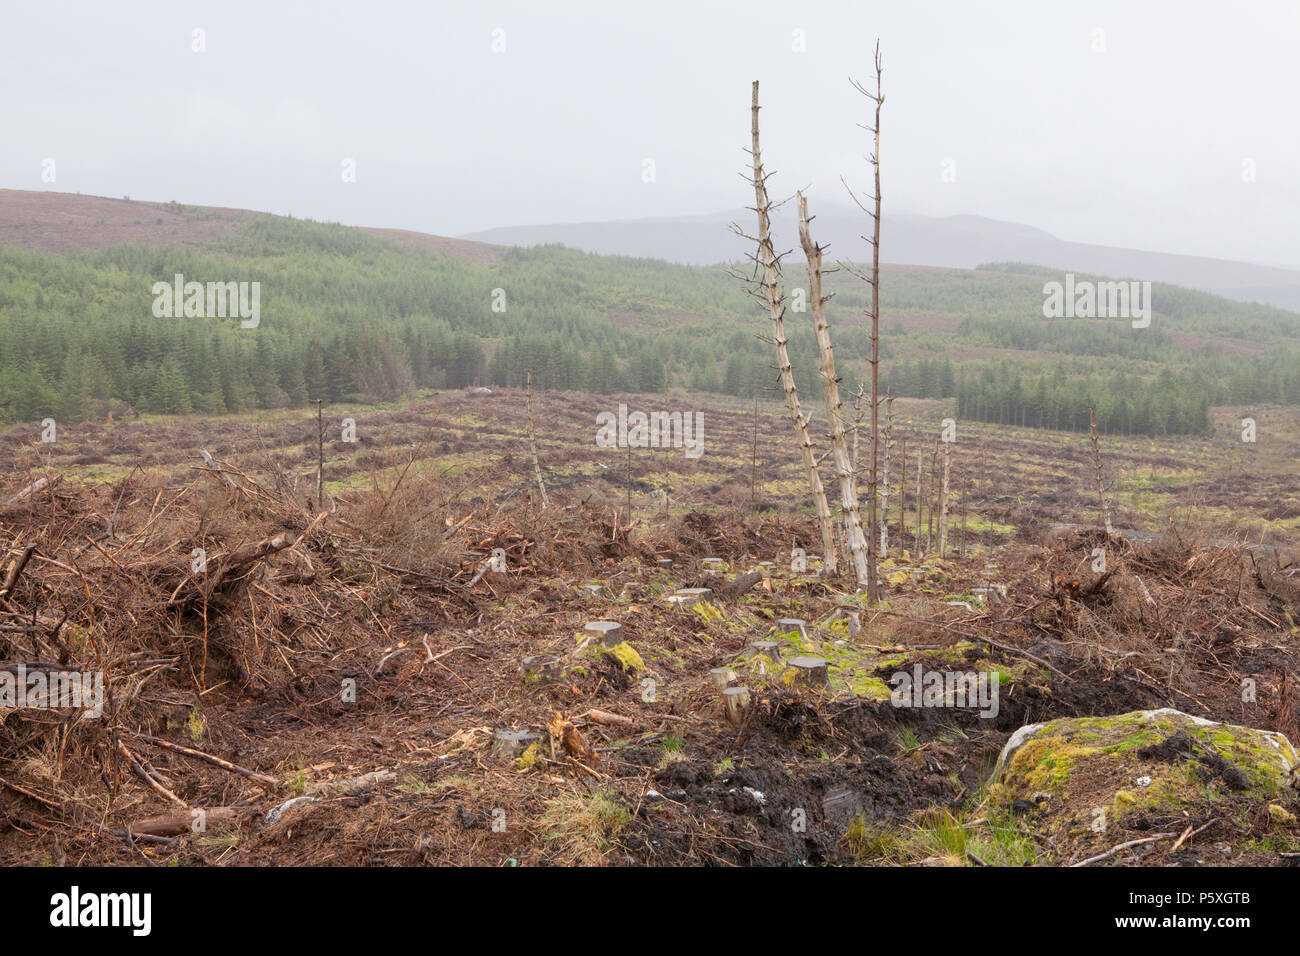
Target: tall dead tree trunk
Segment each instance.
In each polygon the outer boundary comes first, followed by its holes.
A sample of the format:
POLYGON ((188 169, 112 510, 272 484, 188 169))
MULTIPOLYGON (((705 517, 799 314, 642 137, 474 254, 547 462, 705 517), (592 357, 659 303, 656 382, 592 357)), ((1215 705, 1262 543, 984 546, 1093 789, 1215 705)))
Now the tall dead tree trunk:
MULTIPOLYGON (((900 482, 899 525, 899 536, 900 544, 905 542, 906 526, 906 517, 905 513, 906 501, 907 466, 906 441, 903 437, 900 446, 899 464, 900 482)), ((888 517, 886 514, 885 519, 887 524, 888 517)))
POLYGON ((942 475, 939 502, 938 538, 938 554, 941 559, 947 556, 948 520, 950 478, 950 455, 951 443, 945 439, 942 443, 943 450, 942 475))
POLYGON ((917 488, 917 514, 915 544, 918 560, 923 557, 925 553, 922 546, 924 503, 924 480, 923 463, 924 453, 923 449, 918 449, 917 488))
POLYGON ((871 433, 871 459, 869 464, 868 495, 868 562, 869 584, 867 591, 869 601, 874 604, 879 598, 876 551, 878 526, 879 403, 879 247, 882 203, 879 159, 880 137, 880 115, 883 102, 882 85, 882 64, 878 41, 874 59, 878 87, 874 95, 855 81, 853 87, 874 102, 874 124, 866 128, 872 133, 874 141, 873 152, 868 156, 874 172, 874 209, 868 210, 859 202, 859 206, 871 216, 873 223, 872 237, 868 240, 872 248, 872 267, 869 279, 861 275, 871 285, 872 299, 869 314, 871 321, 871 385, 870 389, 871 433))
POLYGON ((822 539, 823 567, 829 575, 837 571, 837 557, 831 515, 824 487, 818 472, 806 416, 802 412, 794 379, 783 326, 784 314, 784 296, 779 287, 780 257, 775 252, 771 236, 770 215, 772 206, 766 186, 766 177, 761 158, 759 130, 759 82, 754 80, 752 87, 751 151, 753 172, 751 181, 755 189, 758 237, 741 236, 757 242, 758 250, 754 260, 757 271, 754 294, 763 301, 769 312, 773 328, 772 343, 776 349, 780 377, 808 479, 822 539))
POLYGON ((845 522, 846 543, 858 589, 866 589, 870 583, 867 555, 868 548, 863 531, 858 504, 856 482, 843 423, 831 338, 824 305, 831 297, 822 293, 822 249, 812 238, 806 197, 797 192, 799 232, 800 241, 808 262, 809 298, 813 318, 830 440, 840 494, 840 503, 845 522))
POLYGON ((893 419, 892 397, 892 387, 886 395, 886 423, 884 435, 884 447, 882 473, 881 512, 879 553, 880 559, 888 558, 889 489, 890 465, 890 454, 892 443, 893 419))

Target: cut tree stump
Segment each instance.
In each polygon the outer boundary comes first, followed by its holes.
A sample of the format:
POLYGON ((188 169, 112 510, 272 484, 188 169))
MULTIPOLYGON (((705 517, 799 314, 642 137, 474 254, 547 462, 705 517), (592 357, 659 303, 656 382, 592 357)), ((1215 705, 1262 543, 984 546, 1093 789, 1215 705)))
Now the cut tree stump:
POLYGON ((823 687, 829 685, 829 676, 828 672, 829 662, 825 659, 812 656, 800 656, 791 659, 788 663, 795 671, 795 683, 818 687, 823 687))
POLYGON ((806 623, 803 619, 784 618, 778 621, 777 628, 777 632, 781 634, 796 632, 804 640, 808 639, 808 633, 806 623))
POLYGON ((584 629, 586 633, 600 640, 603 646, 610 647, 622 643, 624 639, 621 624, 609 621, 596 621, 587 623, 584 629))
POLYGON ((721 691, 725 689, 738 679, 735 671, 729 668, 713 668, 709 672, 711 682, 721 691))
POLYGON ((677 591, 666 599, 678 607, 687 607, 707 598, 712 594, 712 589, 706 588, 684 588, 677 591))
POLYGON ((744 686, 726 687, 722 693, 724 705, 724 711, 727 721, 733 726, 738 726, 742 723, 749 708, 751 699, 749 689, 744 686))

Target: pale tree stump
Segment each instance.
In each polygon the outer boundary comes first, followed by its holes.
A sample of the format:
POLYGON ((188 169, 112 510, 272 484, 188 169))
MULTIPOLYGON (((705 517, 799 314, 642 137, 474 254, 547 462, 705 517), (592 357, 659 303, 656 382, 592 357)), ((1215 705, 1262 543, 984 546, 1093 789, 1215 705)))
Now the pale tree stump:
POLYGON ((714 668, 709 671, 710 680, 719 691, 725 690, 729 686, 738 679, 734 669, 725 668, 714 668))
POLYGON ((706 588, 685 588, 677 590, 669 599, 671 602, 674 597, 678 600, 672 602, 682 607, 690 606, 701 600, 707 599, 712 593, 712 589, 706 588))
POLYGON ((801 639, 808 640, 808 633, 805 620, 801 619, 786 618, 778 621, 777 628, 777 632, 783 634, 794 632, 798 633, 801 639))
POLYGON ((726 687, 722 693, 725 715, 728 723, 734 726, 740 726, 750 706, 751 701, 749 689, 744 686, 726 687))
POLYGON ((815 687, 824 687, 829 685, 829 660, 812 656, 800 656, 791 659, 788 663, 795 671, 795 678, 794 683, 815 687))
POLYGON ((603 646, 611 647, 623 642, 622 625, 616 622, 604 621, 588 622, 585 628, 585 632, 600 640, 603 646))

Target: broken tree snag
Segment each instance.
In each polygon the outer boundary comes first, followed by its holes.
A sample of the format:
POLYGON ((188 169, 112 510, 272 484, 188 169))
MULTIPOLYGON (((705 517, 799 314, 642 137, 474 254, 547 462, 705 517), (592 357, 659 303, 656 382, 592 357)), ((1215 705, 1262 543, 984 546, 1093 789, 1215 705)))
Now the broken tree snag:
POLYGON ((808 633, 806 623, 803 619, 785 618, 778 621, 777 628, 777 632, 781 634, 796 633, 804 640, 808 639, 808 633))
POLYGON ((740 726, 749 708, 751 699, 749 689, 743 686, 726 687, 722 692, 722 696, 724 704, 724 711, 727 721, 733 726, 740 726))
POLYGON ((587 623, 584 630, 587 634, 598 640, 606 647, 611 647, 623 642, 622 625, 616 622, 604 621, 596 621, 587 623))
POLYGON ((826 687, 829 683, 829 676, 828 671, 829 661, 818 657, 810 656, 800 656, 791 659, 788 663, 790 667, 794 669, 794 683, 817 687, 826 687))
POLYGON ((497 731, 494 736, 493 745, 494 752, 499 759, 504 762, 512 761, 522 755, 529 746, 540 741, 540 735, 527 730, 509 730, 503 729, 497 731))
POLYGON ((714 668, 709 671, 710 680, 716 688, 721 692, 738 680, 736 672, 729 668, 714 668))

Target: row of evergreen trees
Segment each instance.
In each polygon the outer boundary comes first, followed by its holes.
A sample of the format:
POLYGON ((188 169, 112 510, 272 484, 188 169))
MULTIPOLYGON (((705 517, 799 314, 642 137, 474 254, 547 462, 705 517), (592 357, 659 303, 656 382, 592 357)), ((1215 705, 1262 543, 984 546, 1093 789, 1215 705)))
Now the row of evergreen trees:
POLYGON ((1056 372, 1027 376, 1014 366, 1005 364, 962 379, 957 386, 957 412, 960 418, 1026 427, 1081 431, 1089 430, 1089 406, 1095 407, 1097 429, 1105 434, 1203 434, 1211 429, 1209 394, 1203 383, 1165 370, 1151 380, 1119 373, 1104 380, 1094 377, 1066 377, 1059 368, 1056 372))

